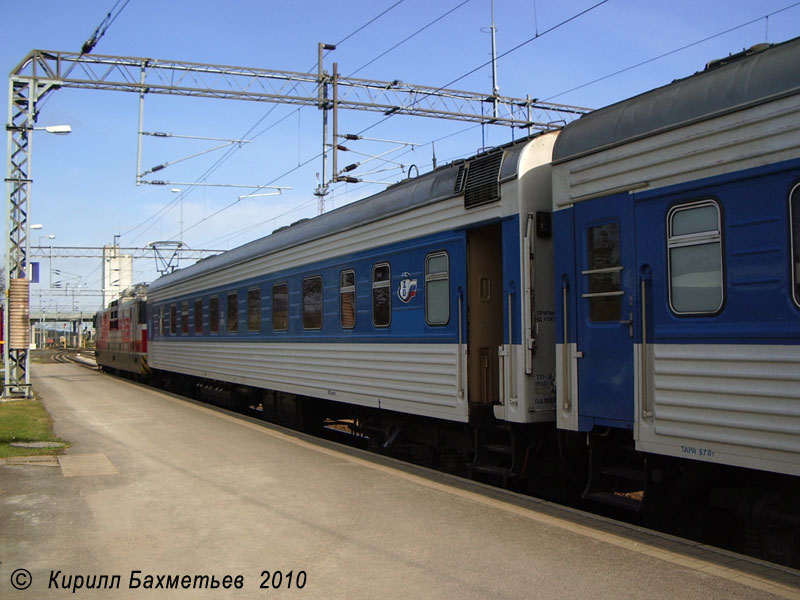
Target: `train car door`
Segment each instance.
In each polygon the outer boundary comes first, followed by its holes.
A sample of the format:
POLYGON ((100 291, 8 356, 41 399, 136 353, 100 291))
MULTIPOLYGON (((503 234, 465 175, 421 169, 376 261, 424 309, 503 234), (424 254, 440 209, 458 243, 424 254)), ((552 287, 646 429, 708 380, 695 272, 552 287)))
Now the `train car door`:
POLYGON ((595 425, 632 427, 634 416, 634 326, 637 310, 636 296, 635 237, 633 209, 633 199, 627 193, 616 196, 579 203, 575 207, 575 215, 577 298, 577 348, 578 352, 579 428, 587 431, 595 425))
POLYGON ((493 404, 499 402, 499 368, 498 347, 503 344, 502 241, 501 225, 497 223, 469 231, 467 236, 468 254, 467 313, 468 341, 468 399, 470 404, 493 404))

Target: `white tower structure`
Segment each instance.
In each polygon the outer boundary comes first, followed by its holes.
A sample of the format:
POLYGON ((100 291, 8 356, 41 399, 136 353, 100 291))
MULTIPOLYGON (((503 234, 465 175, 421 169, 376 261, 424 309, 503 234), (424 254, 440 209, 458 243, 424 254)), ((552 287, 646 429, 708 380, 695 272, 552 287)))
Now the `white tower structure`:
POLYGON ((122 291, 131 286, 133 282, 133 256, 130 254, 120 254, 119 246, 115 245, 107 245, 103 247, 103 279, 102 283, 103 295, 103 305, 107 306, 109 302, 117 298, 121 295, 122 291))

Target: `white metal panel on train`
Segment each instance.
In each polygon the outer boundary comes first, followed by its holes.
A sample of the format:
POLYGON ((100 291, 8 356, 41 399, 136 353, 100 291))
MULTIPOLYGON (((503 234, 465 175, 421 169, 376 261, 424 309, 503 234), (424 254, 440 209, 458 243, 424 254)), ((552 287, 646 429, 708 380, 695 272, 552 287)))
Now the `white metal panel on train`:
POLYGON ((464 357, 459 361, 459 346, 440 344, 350 344, 325 343, 189 342, 171 340, 150 342, 148 363, 154 368, 285 392, 463 422, 468 420, 467 399, 458 391, 465 389, 464 367, 459 381, 459 365, 465 365, 464 357))
POLYGON ((529 142, 520 153, 516 172, 518 176, 502 184, 501 193, 504 203, 515 204, 520 215, 519 224, 521 273, 518 283, 521 297, 520 324, 523 344, 511 344, 500 347, 500 404, 494 407, 494 416, 504 421, 520 423, 547 422, 555 420, 554 357, 551 351, 555 336, 554 308, 551 290, 553 285, 553 238, 536 236, 535 220, 538 212, 550 212, 552 201, 551 172, 550 160, 557 133, 537 137, 529 142))
POLYGON ((651 395, 652 416, 637 419, 637 449, 700 460, 800 475, 800 346, 654 344, 648 348, 649 360, 647 394, 651 395))
POLYGON ((581 356, 577 349, 577 344, 573 343, 565 344, 559 343, 555 345, 556 351, 556 372, 555 376, 556 388, 556 421, 559 429, 575 431, 579 430, 579 398, 578 361, 581 356))
POLYGON ((626 191, 654 189, 722 174, 775 163, 800 156, 800 95, 795 94, 775 101, 676 129, 577 158, 553 166, 554 184, 554 209, 564 208, 579 201, 626 191))

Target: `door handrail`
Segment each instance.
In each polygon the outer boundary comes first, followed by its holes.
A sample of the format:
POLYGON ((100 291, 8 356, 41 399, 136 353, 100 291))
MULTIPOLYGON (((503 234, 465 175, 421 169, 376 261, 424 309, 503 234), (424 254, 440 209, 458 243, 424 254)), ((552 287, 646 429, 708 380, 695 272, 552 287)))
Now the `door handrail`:
POLYGON ((572 407, 570 386, 571 372, 571 368, 568 337, 568 285, 564 281, 562 284, 562 295, 563 333, 562 356, 562 370, 563 378, 562 387, 564 391, 563 410, 570 411, 572 407))
POLYGON ((458 355, 457 359, 458 397, 463 400, 464 396, 463 375, 463 291, 459 286, 458 293, 458 355))
POLYGON ((641 277, 641 315, 642 341, 640 353, 640 372, 641 390, 642 418, 649 419, 654 416, 654 408, 651 404, 651 400, 649 392, 648 369, 647 330, 646 277, 641 277))

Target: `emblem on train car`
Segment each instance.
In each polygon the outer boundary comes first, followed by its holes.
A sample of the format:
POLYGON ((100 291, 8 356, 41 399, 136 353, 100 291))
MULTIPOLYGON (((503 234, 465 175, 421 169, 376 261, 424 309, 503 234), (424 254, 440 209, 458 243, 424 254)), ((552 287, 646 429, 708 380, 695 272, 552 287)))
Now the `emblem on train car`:
POLYGON ((404 272, 401 276, 402 278, 399 284, 397 292, 398 297, 402 302, 407 303, 416 296, 417 290, 417 279, 411 279, 410 273, 404 272))

